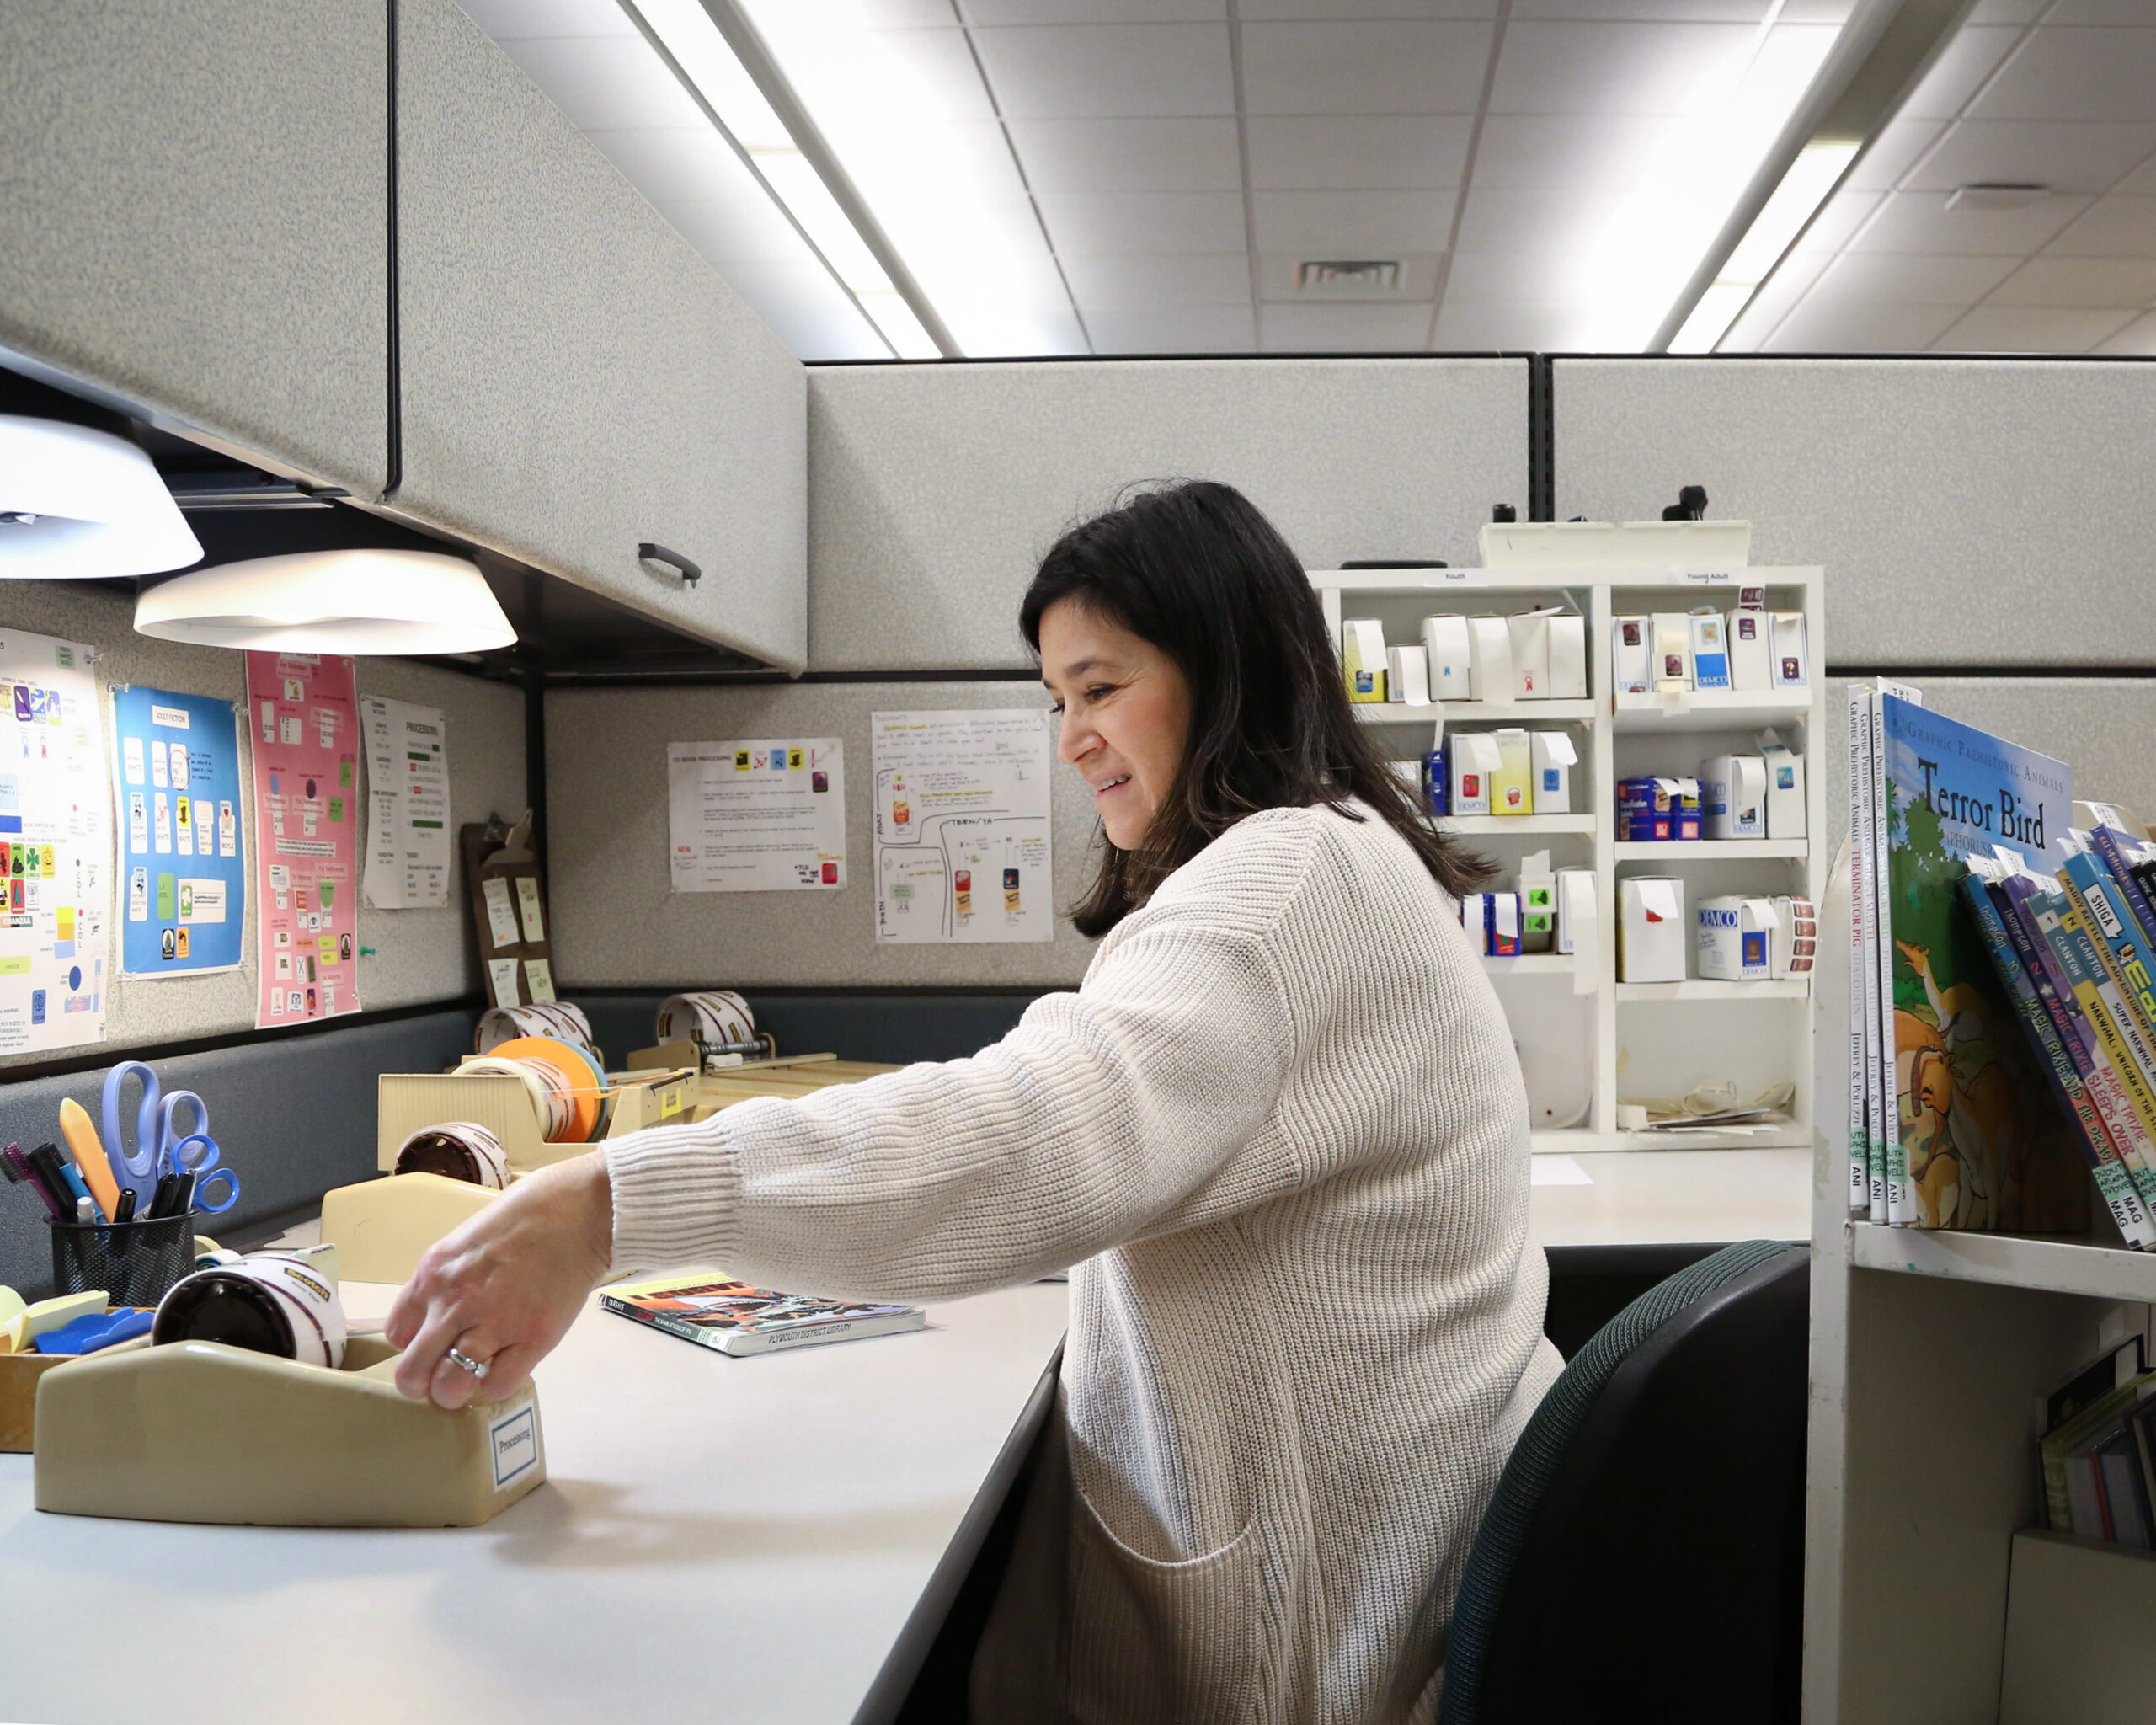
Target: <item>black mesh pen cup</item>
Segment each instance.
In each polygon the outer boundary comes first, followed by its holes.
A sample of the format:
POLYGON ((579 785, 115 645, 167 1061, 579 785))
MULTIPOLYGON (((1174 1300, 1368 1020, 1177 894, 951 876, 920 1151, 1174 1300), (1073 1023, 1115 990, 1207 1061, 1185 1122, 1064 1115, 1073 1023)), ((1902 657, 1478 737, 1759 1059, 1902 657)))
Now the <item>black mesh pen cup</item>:
POLYGON ((51 1222, 56 1293, 70 1294, 103 1289, 114 1306, 156 1306, 166 1292, 195 1269, 195 1213, 122 1224, 51 1222))

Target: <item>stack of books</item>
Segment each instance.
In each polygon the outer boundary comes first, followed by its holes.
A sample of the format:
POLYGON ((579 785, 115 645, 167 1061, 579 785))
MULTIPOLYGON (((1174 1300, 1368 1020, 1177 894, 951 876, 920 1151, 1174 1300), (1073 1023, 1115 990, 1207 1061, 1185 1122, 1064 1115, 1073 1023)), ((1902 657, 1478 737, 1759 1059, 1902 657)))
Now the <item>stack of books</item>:
MULTIPOLYGON (((2146 1199, 2133 1199, 2110 1119, 2098 1113, 2089 1085, 2100 1038, 2082 1041, 2057 985, 2069 959, 2100 968, 2071 873, 2079 855, 2070 768, 2063 763, 1925 709, 1917 690, 1886 682, 1854 686, 1849 697, 1852 888, 1849 1205, 1854 1213, 1889 1226, 2081 1234, 2088 1226, 2088 1166, 2130 1241, 2147 1238, 2146 1199)), ((2156 1060, 2138 1077, 2150 1112, 2133 1123, 2156 1135, 2156 1060)))
POLYGON ((2156 1547, 2156 1374, 2148 1370, 2143 1338, 2137 1334, 2109 1352, 2047 1397, 2038 1449, 2048 1528, 2078 1538, 2143 1550, 2156 1547))

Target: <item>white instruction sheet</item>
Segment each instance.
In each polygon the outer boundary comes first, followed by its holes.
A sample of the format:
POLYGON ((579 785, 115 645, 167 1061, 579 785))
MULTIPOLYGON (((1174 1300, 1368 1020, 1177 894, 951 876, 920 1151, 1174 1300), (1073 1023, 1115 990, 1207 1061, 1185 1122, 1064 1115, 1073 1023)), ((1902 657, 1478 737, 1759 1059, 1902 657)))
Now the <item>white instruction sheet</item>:
POLYGON ((363 697, 360 702, 369 772, 369 825, 363 889, 367 907, 383 910, 446 908, 450 902, 451 842, 449 772, 446 756, 445 714, 439 709, 378 697, 363 697))
POLYGON ((88 646, 28 633, 0 630, 0 1053, 53 1049, 101 1040, 109 953, 113 858, 109 789, 101 708, 88 646))
POLYGON ((1049 830, 1051 749, 1045 708, 874 713, 873 718, 878 940, 905 943, 1047 942, 1054 935, 1049 830))
POLYGON ((674 892, 832 890, 846 884, 844 777, 841 745, 835 737, 669 743, 670 878, 674 892))

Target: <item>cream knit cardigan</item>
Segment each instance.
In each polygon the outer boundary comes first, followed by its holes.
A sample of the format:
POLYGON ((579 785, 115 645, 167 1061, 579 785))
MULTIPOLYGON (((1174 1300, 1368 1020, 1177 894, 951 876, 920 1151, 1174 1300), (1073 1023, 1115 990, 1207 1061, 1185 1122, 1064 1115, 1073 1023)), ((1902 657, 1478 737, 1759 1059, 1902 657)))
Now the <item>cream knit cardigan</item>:
POLYGON ((971 1059, 915 1066, 798 1101, 752 1100, 696 1125, 646 1130, 608 1145, 617 1268, 704 1263, 783 1289, 934 1302, 1075 1268, 1063 1380, 1072 1493, 1063 1624, 1042 1648, 1055 1704, 1086 1722, 1402 1721, 1430 1716, 1444 1627, 1479 1519, 1520 1427, 1561 1363, 1542 1337, 1547 1268, 1529 1237, 1527 1103, 1503 1014, 1447 899, 1402 839, 1377 818, 1284 809, 1247 817, 1177 872, 1101 943, 1080 991, 1038 1000, 1009 1037, 971 1059))

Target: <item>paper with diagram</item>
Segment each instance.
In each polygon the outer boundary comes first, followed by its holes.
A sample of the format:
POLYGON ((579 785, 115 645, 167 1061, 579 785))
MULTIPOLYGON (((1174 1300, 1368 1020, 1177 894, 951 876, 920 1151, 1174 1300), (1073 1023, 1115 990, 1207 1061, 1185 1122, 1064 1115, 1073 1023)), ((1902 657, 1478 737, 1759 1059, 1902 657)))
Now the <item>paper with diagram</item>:
POLYGON ((119 878, 125 902, 120 920, 120 973, 131 978, 173 976, 236 969, 241 963, 247 901, 247 867, 241 840, 242 788, 237 709, 231 700, 123 685, 110 691, 114 734, 111 775, 120 828, 124 833, 119 878))
POLYGON ((1047 711, 1025 708, 877 713, 872 715, 878 940, 899 943, 1047 942, 1054 935, 1049 830, 1050 747, 1047 711))
POLYGON ((360 1011, 358 924, 359 879, 357 777, 360 740, 352 657, 250 651, 246 655, 253 777, 259 980, 258 1028, 360 1011))
MULTIPOLYGON (((846 884, 843 758, 838 738, 799 738, 669 743, 670 883, 674 892, 833 890, 846 884)), ((521 908, 528 926, 539 915, 536 902, 521 908)))
POLYGON ((364 697, 360 703, 369 774, 369 826, 363 889, 368 907, 384 910, 447 908, 451 850, 446 717, 442 710, 380 697, 364 697))
POLYGON ((88 646, 9 629, 0 633, 0 865, 6 871, 0 900, 0 1052, 16 1053, 63 1048, 101 1040, 109 953, 112 852, 100 706, 88 646))

